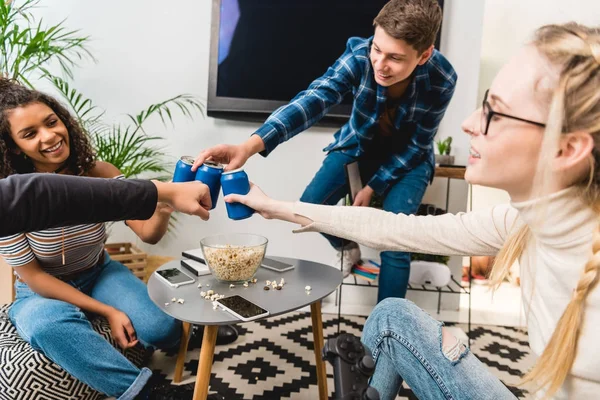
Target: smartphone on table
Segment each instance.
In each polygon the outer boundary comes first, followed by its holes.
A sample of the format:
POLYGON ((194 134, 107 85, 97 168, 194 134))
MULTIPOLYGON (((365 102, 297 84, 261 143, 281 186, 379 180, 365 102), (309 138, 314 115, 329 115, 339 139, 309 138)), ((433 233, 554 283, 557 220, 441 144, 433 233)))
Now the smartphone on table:
POLYGON ((210 274, 210 270, 205 262, 202 258, 202 261, 195 259, 191 259, 183 258, 180 262, 182 267, 184 267, 187 271, 196 276, 201 276, 210 274))
POLYGON ((269 269, 278 272, 282 272, 290 270, 294 268, 295 267, 294 265, 283 262, 265 257, 262 262, 261 267, 269 269))
POLYGON ((268 311, 252 302, 238 295, 231 296, 216 300, 222 308, 239 319, 246 322, 261 318, 269 315, 268 311))
POLYGON ((195 282, 195 279, 183 271, 177 268, 171 268, 167 269, 159 270, 155 271, 155 273, 160 280, 172 287, 177 287, 195 282))

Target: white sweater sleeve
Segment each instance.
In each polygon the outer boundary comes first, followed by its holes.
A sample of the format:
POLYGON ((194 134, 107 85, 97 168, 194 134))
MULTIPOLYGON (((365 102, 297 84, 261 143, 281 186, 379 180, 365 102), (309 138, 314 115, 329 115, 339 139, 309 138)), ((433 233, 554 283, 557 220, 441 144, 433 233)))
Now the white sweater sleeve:
POLYGON ((518 211, 507 204, 498 206, 483 211, 435 216, 417 216, 392 213, 365 207, 325 206, 296 202, 294 206, 294 214, 310 218, 314 222, 293 232, 321 232, 354 241, 378 250, 406 251, 432 254, 455 255, 496 255, 510 233, 523 223, 518 217, 518 211))

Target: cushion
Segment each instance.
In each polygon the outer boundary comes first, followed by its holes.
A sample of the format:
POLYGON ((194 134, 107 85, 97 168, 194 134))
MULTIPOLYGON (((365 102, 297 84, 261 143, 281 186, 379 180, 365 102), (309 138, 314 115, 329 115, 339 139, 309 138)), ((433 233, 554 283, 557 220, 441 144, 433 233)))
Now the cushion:
MULTIPOLYGON (((8 317, 9 305, 0 306, 0 400, 42 400, 61 400, 65 399, 92 400, 105 398, 105 396, 71 376, 59 366, 31 347, 28 343, 21 339, 8 317)), ((90 321, 94 329, 98 332, 116 348, 120 350, 131 362, 140 367, 147 361, 147 350, 137 347, 123 351, 111 337, 109 324, 104 318, 98 317, 90 321)))

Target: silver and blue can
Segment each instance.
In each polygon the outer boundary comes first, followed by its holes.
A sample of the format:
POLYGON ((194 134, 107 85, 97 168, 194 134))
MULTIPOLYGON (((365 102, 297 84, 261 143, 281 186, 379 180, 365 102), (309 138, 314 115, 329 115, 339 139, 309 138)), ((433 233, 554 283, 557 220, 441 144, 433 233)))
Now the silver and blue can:
POLYGON ((211 209, 214 209, 216 206, 220 191, 221 187, 221 176, 223 172, 223 165, 209 161, 205 161, 197 170, 195 177, 195 180, 200 181, 207 185, 210 191, 212 205, 211 209))
MULTIPOLYGON (((243 168, 231 171, 224 172, 221 176, 221 184, 224 196, 231 194, 237 194, 246 195, 250 190, 250 186, 248 177, 243 168)), ((230 219, 236 220, 240 220, 248 218, 253 215, 254 211, 253 209, 240 203, 226 203, 227 212, 230 219)))
POLYGON ((176 164, 174 173, 173 178, 173 182, 189 182, 194 180, 196 173, 191 170, 192 166, 194 162, 194 158, 190 156, 182 156, 176 164))

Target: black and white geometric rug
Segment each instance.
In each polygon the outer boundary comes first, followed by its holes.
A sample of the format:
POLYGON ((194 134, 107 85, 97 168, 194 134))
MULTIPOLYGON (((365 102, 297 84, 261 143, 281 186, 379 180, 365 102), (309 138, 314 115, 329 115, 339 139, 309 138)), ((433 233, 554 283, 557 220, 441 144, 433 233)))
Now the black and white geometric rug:
MULTIPOLYGON (((234 344, 216 347, 210 385, 210 393, 218 392, 228 400, 267 400, 282 399, 315 400, 318 396, 310 313, 297 312, 261 321, 236 325, 241 336, 234 344)), ((512 327, 482 326, 471 326, 471 351, 519 398, 524 398, 528 392, 514 387, 524 373, 531 367, 533 362, 528 345, 526 332, 512 327)), ((176 352, 155 352, 150 368, 168 382, 172 380, 175 364, 176 352)), ((194 383, 198 365, 199 347, 191 342, 187 355, 183 383, 194 383)), ((342 316, 340 330, 360 336, 366 317, 354 316, 342 316)), ((323 314, 324 338, 337 335, 338 324, 337 315, 323 314)), ((328 385, 330 395, 334 388, 332 367, 327 363, 328 385)), ((405 386, 397 399, 416 399, 409 388, 405 386)), ((466 326, 456 324, 466 332, 466 326)))

